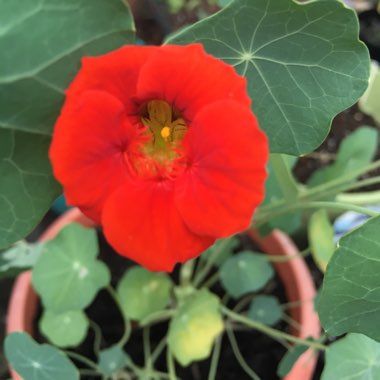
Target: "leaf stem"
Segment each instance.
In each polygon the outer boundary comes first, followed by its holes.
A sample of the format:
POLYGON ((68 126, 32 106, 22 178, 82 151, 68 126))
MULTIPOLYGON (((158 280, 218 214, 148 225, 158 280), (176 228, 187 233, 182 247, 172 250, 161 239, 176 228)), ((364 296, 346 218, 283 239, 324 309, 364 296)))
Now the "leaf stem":
POLYGON ((221 349, 222 338, 220 335, 216 340, 215 342, 213 351, 211 359, 209 372, 208 376, 208 380, 215 380, 217 372, 217 369, 219 361, 221 349))
POLYGON ((89 323, 94 333, 94 342, 93 346, 94 352, 96 355, 97 356, 99 356, 100 348, 101 348, 102 334, 101 330, 98 324, 92 320, 90 319, 89 318, 89 323))
POLYGON ((176 372, 175 369, 175 365, 173 357, 170 351, 169 346, 166 351, 166 355, 167 363, 169 378, 171 380, 177 380, 176 372))
POLYGON ((252 369, 246 362, 241 353, 237 342, 234 334, 231 329, 231 328, 227 327, 226 329, 227 335, 231 345, 231 347, 237 360, 241 367, 251 379, 256 380, 261 380, 261 379, 252 369))
POLYGON ((96 371, 97 373, 102 374, 102 372, 97 364, 91 360, 75 352, 74 352, 67 350, 63 350, 64 353, 68 356, 84 364, 90 368, 96 371))
POLYGON ((126 344, 129 339, 132 330, 131 323, 130 319, 126 317, 121 304, 118 297, 117 293, 111 285, 108 285, 106 289, 117 306, 120 312, 124 322, 124 331, 123 335, 117 344, 118 345, 122 347, 126 344))
POLYGON ((322 351, 327 349, 328 347, 318 342, 305 340, 275 329, 268 326, 262 323, 253 320, 236 313, 231 310, 227 308, 222 306, 221 308, 222 312, 232 320, 239 322, 248 326, 264 333, 272 337, 286 340, 290 342, 310 347, 314 349, 322 350, 322 351))

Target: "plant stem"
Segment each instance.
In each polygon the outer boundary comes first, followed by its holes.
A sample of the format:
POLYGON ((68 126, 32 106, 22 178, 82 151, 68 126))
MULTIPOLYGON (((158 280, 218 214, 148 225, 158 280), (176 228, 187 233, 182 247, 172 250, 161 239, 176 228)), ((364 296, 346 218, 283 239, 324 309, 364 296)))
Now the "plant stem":
POLYGON ((184 265, 183 263, 180 270, 180 284, 182 287, 186 287, 190 285, 191 285, 191 279, 193 274, 195 262, 195 260, 189 260, 191 261, 187 261, 184 265))
POLYGON ((164 310, 155 312, 143 319, 140 323, 141 326, 145 326, 150 325, 164 321, 171 318, 174 315, 176 311, 175 309, 166 309, 164 310))
POLYGON ((64 353, 68 356, 84 364, 90 368, 94 370, 98 373, 102 374, 102 372, 96 363, 85 357, 75 352, 74 352, 67 350, 63 350, 64 353))
POLYGON ((110 285, 107 286, 107 291, 108 291, 111 297, 117 306, 120 312, 124 322, 124 333, 123 335, 117 344, 118 345, 122 347, 126 344, 129 339, 131 332, 132 329, 130 320, 126 316, 123 310, 122 306, 120 302, 117 294, 113 287, 110 285))
POLYGON ((380 191, 368 191, 370 192, 352 193, 345 193, 339 194, 335 197, 337 202, 348 203, 358 205, 367 205, 380 204, 380 191))
POLYGON ((284 156, 280 154, 270 154, 270 160, 272 168, 277 180, 286 201, 291 202, 296 199, 299 192, 299 188, 287 164, 286 164, 284 156))
POLYGON ((175 365, 173 357, 170 351, 169 347, 168 346, 166 353, 167 365, 169 377, 170 380, 177 380, 176 372, 175 369, 175 365))
POLYGON ((219 279, 219 272, 217 272, 215 273, 203 283, 202 287, 205 288, 209 288, 213 286, 219 279))
POLYGON ((143 344, 144 358, 145 368, 149 370, 147 371, 151 371, 152 367, 151 356, 150 337, 150 330, 149 325, 148 327, 144 327, 142 332, 143 338, 143 344))
POLYGON ((307 247, 307 248, 303 250, 296 254, 290 256, 278 255, 267 255, 265 256, 268 261, 275 262, 286 262, 294 259, 301 258, 308 256, 311 252, 310 247, 307 247))
POLYGON ((241 367, 251 379, 256 380, 261 380, 259 376, 254 372, 246 362, 241 353, 237 342, 235 336, 232 331, 228 326, 226 330, 231 346, 235 356, 241 367))
POLYGON ((217 366, 218 366, 221 349, 222 337, 220 336, 216 339, 213 352, 211 359, 210 367, 208 376, 208 380, 215 380, 217 372, 217 366))
POLYGON ((322 350, 326 350, 328 347, 318 342, 305 340, 283 332, 270 327, 262 323, 253 320, 236 313, 231 310, 227 308, 222 306, 221 308, 222 312, 232 320, 239 322, 253 328, 266 334, 272 337, 286 340, 290 342, 310 347, 314 349, 322 350))
POLYGON ((93 376, 104 377, 104 375, 98 372, 93 370, 83 369, 79 369, 79 374, 80 372, 81 377, 84 376, 93 376))
POLYGON ((158 344, 152 353, 151 357, 152 365, 153 365, 160 355, 164 349, 166 345, 167 341, 167 337, 165 335, 158 344))
POLYGON ((101 348, 102 334, 101 330, 98 324, 92 320, 89 319, 89 323, 94 333, 94 346, 93 344, 94 353, 97 355, 95 356, 99 356, 100 348, 101 348))

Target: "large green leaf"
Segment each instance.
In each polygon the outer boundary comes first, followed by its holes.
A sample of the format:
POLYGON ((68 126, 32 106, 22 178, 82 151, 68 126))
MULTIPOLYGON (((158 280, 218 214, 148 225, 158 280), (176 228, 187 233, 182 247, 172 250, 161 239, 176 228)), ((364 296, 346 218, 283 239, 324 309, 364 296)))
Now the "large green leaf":
POLYGON ((24 333, 16 332, 7 336, 5 340, 5 355, 10 364, 24 380, 41 380, 45 379, 64 380, 79 380, 79 372, 73 364, 64 353, 51 345, 43 344, 41 345, 35 342, 31 337, 24 333))
POLYGON ((121 305, 126 316, 129 318, 137 320, 142 320, 153 313, 163 310, 168 305, 170 298, 170 294, 173 284, 169 276, 164 273, 157 273, 151 272, 139 266, 135 266, 127 271, 119 283, 117 288, 117 292, 121 305))
POLYGON ((0 235, 0 248, 4 248, 18 240, 30 232, 46 211, 51 203, 59 194, 59 187, 51 174, 50 164, 47 158, 50 140, 48 136, 9 129, 3 129, 0 122, 0 235))
POLYGON ((209 356, 215 339, 223 330, 223 323, 221 314, 219 309, 220 301, 217 297, 206 289, 203 289, 189 296, 179 308, 177 313, 170 323, 168 337, 168 344, 171 351, 180 364, 184 366, 188 365, 193 361, 205 359, 209 356))
POLYGON ((132 41, 133 37, 133 21, 125 2, 121 0, 0 0, 0 50, 2 54, 0 65, 0 207, 0 247, 4 247, 26 235, 42 217, 60 191, 52 176, 47 153, 53 126, 64 99, 64 91, 78 70, 81 56, 102 54, 132 41))
POLYGON ((348 334, 347 336, 334 343, 327 349, 326 356, 326 363, 321 378, 323 380, 380 380, 380 344, 377 342, 361 334, 348 334))
POLYGON ((183 44, 197 41, 202 43, 208 52, 234 66, 238 73, 247 77, 249 93, 253 101, 252 105, 262 127, 269 137, 271 152, 287 153, 293 155, 310 152, 322 143, 330 128, 331 119, 339 112, 353 104, 367 88, 369 72, 369 58, 367 49, 358 39, 358 22, 355 12, 345 7, 341 1, 327 0, 312 1, 301 4, 291 0, 235 0, 219 13, 181 31, 170 38, 168 42, 183 44))
POLYGON ((33 286, 39 294, 46 309, 58 313, 74 310, 79 310, 85 308, 91 303, 98 291, 109 283, 110 279, 110 274, 108 269, 105 264, 97 260, 96 257, 98 250, 96 233, 94 229, 88 229, 75 224, 70 224, 63 229, 53 240, 49 241, 45 244, 43 253, 33 268, 32 277, 33 286))
POLYGON ((380 234, 380 216, 371 219, 360 227, 340 239, 339 245, 328 265, 318 305, 319 313, 322 324, 329 334, 338 335, 348 332, 355 332, 362 333, 380 342, 379 316, 380 312, 380 234))

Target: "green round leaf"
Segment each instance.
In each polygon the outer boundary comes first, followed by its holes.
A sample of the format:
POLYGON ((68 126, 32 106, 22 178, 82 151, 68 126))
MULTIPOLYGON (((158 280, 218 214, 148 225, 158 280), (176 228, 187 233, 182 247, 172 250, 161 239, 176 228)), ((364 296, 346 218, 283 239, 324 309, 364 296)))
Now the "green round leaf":
POLYGON ((59 313, 72 310, 79 310, 85 308, 92 302, 98 291, 109 283, 110 279, 110 274, 108 268, 101 262, 95 259, 98 251, 96 232, 94 229, 90 229, 82 227, 76 224, 72 224, 67 226, 52 240, 46 243, 44 247, 44 252, 40 257, 33 269, 32 278, 33 285, 40 296, 46 309, 59 313))
POLYGON ((378 131, 374 128, 362 126, 343 139, 338 150, 335 162, 329 166, 325 166, 314 172, 308 181, 308 186, 312 187, 317 186, 340 177, 367 166, 372 161, 376 154, 378 145, 378 131))
POLYGON ((136 320, 142 320, 155 312, 161 311, 168 305, 170 298, 170 292, 172 288, 172 283, 169 277, 163 273, 157 273, 151 272, 139 266, 135 266, 127 271, 119 283, 117 289, 117 293, 124 312, 127 317, 136 320))
POLYGON ((243 295, 263 288, 272 277, 274 273, 272 267, 264 255, 254 253, 249 251, 245 251, 235 255, 226 261, 221 268, 220 273, 221 282, 226 291, 234 298, 238 298, 243 295))
POLYGON ((85 314, 81 311, 68 311, 60 314, 56 314, 48 310, 44 312, 39 324, 41 332, 55 345, 61 347, 77 346, 83 341, 86 336, 89 324, 85 314))
POLYGON ((210 355, 214 341, 219 334, 223 331, 223 322, 219 308, 220 300, 206 289, 202 289, 188 297, 180 307, 178 311, 170 323, 168 337, 168 343, 170 350, 174 356, 182 366, 187 366, 193 361, 205 359, 210 355))
POLYGON ((103 54, 133 41, 134 33, 133 20, 125 1, 117 0, 38 0, 34 1, 22 0, 0 0, 0 51, 7 53, 2 55, 0 75, 0 171, 2 180, 0 182, 0 247, 6 247, 26 235, 41 219, 54 199, 59 195, 59 187, 53 177, 48 158, 48 150, 51 132, 64 100, 64 91, 72 80, 79 69, 81 57, 103 54))
POLYGON ((44 379, 65 380, 79 380, 79 373, 74 365, 63 352, 52 346, 45 344, 40 345, 34 341, 31 337, 24 333, 16 332, 7 336, 5 340, 5 355, 10 364, 24 380, 40 380, 44 379))
POLYGON ((379 316, 380 302, 380 261, 379 257, 380 237, 380 216, 371 219, 361 226, 340 239, 339 245, 328 264, 318 304, 318 310, 322 325, 329 335, 340 335, 347 332, 356 332, 364 334, 380 342, 379 316))
POLYGON ((99 358, 99 364, 98 362, 100 368, 105 374, 110 375, 126 366, 130 360, 129 357, 119 345, 115 345, 111 347, 104 350, 100 351, 99 358))
POLYGON ((273 325, 280 321, 283 314, 281 306, 278 301, 276 297, 270 296, 261 295, 254 298, 250 305, 248 313, 249 318, 262 323, 269 325, 273 325))
POLYGON ((201 42, 209 53, 232 65, 238 73, 248 78, 248 91, 252 99, 253 110, 258 117, 261 126, 269 137, 271 152, 286 153, 293 155, 300 155, 312 151, 322 143, 328 133, 332 119, 336 114, 350 106, 362 95, 368 85, 369 67, 369 57, 367 49, 358 39, 358 21, 355 12, 347 7, 340 1, 329 0, 309 1, 301 4, 292 0, 235 0, 217 14, 180 31, 168 39, 167 43, 185 44, 193 42, 201 42))
POLYGON ((324 272, 328 263, 332 256, 335 250, 334 231, 329 219, 327 211, 322 209, 313 213, 310 219, 308 227, 308 236, 309 242, 311 249, 312 255, 315 262, 318 266, 321 271, 324 272))
POLYGON ((324 380, 338 380, 342 379, 359 380, 380 380, 380 344, 377 342, 361 334, 348 334, 347 336, 334 343, 327 349, 326 356, 326 364, 321 379, 324 380))

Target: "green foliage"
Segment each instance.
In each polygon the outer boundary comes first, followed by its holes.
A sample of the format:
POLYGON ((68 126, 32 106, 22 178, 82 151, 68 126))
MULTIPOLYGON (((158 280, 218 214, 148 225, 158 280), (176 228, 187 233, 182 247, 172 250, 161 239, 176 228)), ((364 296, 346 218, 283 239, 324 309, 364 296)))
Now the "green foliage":
POLYGON ((278 377, 283 377, 287 375, 291 370, 296 362, 299 358, 308 348, 307 346, 303 345, 295 345, 295 346, 288 350, 281 360, 278 366, 277 373, 278 377))
POLYGON ((86 336, 89 324, 85 314, 81 311, 76 310, 72 311, 68 311, 58 314, 52 312, 48 310, 45 311, 40 320, 39 325, 41 332, 48 338, 50 342, 59 347, 77 346, 83 341, 86 336))
POLYGON ((359 380, 380 380, 380 364, 379 360, 380 354, 380 344, 377 342, 361 334, 348 334, 347 336, 332 344, 328 349, 326 353, 326 364, 321 379, 324 380, 338 380, 342 379, 359 380))
POLYGON ((64 91, 80 67, 80 58, 87 55, 99 55, 133 41, 134 28, 131 15, 123 0, 40 0, 36 1, 18 0, 0 0, 0 23, 2 30, 0 37, 0 49, 3 53, 0 65, 0 207, 0 247, 6 247, 26 235, 37 224, 52 202, 59 194, 59 187, 53 178, 48 158, 48 147, 53 126, 64 100, 64 91))
POLYGON ((360 99, 359 102, 359 106, 362 111, 368 114, 374 118, 379 124, 380 122, 380 72, 379 67, 377 63, 373 62, 371 66, 371 73, 368 87, 366 91, 360 99))
POLYGON ((214 244, 201 255, 201 260, 204 261, 212 260, 213 264, 219 267, 233 254, 233 250, 239 245, 239 239, 234 236, 229 238, 217 240, 214 244))
POLYGON ((111 375, 117 371, 125 367, 129 363, 130 359, 128 355, 124 351, 120 345, 115 345, 111 347, 100 351, 99 356, 99 366, 103 373, 107 375, 111 375))
POLYGON ((213 343, 216 338, 223 330, 223 321, 219 310, 220 300, 206 289, 202 289, 188 297, 180 307, 170 323, 168 337, 168 344, 171 352, 181 365, 185 366, 189 365, 193 361, 205 359, 210 355, 213 343))
POLYGON ((354 103, 365 91, 369 74, 369 57, 367 49, 358 39, 358 21, 354 11, 345 7, 341 1, 329 0, 312 1, 301 4, 291 0, 235 0, 216 15, 195 24, 181 31, 169 38, 168 43, 186 44, 192 42, 201 42, 209 53, 232 65, 238 73, 247 77, 249 93, 252 99, 252 107, 259 120, 261 126, 269 137, 271 152, 284 153, 298 155, 310 152, 322 143, 329 130, 331 121, 334 116, 354 103))
POLYGON ((223 286, 229 295, 235 298, 238 298, 245 294, 258 290, 264 287, 273 276, 274 272, 272 267, 264 255, 260 254, 256 254, 250 251, 243 251, 233 256, 224 263, 220 270, 220 279, 223 286))
POLYGON ((329 219, 327 211, 322 209, 313 213, 310 219, 308 227, 308 237, 312 255, 315 262, 321 271, 324 272, 328 263, 332 256, 335 250, 334 235, 334 231, 329 219))
POLYGON ((380 240, 379 236, 380 224, 380 216, 371 219, 360 227, 340 239, 339 246, 332 257, 327 267, 322 290, 318 304, 319 314, 322 324, 329 335, 338 335, 348 332, 356 332, 364 334, 380 342, 380 331, 378 326, 380 302, 380 267, 379 252, 380 240))
POLYGON ((276 297, 272 296, 260 295, 255 297, 251 303, 248 312, 248 317, 254 320, 271 326, 274 325, 281 320, 283 313, 281 306, 278 301, 276 297))
POLYGON ((345 138, 341 143, 334 163, 328 166, 325 166, 314 172, 308 181, 308 186, 314 187, 335 179, 367 166, 372 161, 376 154, 378 146, 378 133, 375 128, 367 127, 360 127, 345 138))
POLYGON ((45 308, 56 313, 60 313, 72 310, 80 310, 86 307, 91 303, 98 291, 109 283, 110 279, 110 274, 108 268, 101 262, 96 259, 98 251, 96 232, 92 229, 88 229, 75 224, 70 224, 63 229, 54 239, 45 243, 44 249, 45 253, 41 255, 33 269, 32 278, 33 285, 40 296, 45 308))
POLYGON ((153 313, 163 310, 168 305, 170 298, 170 292, 173 285, 171 280, 165 273, 157 273, 151 272, 141 267, 135 266, 127 271, 119 283, 117 289, 120 302, 126 317, 136 320, 142 320, 153 313))
POLYGON ((0 278, 7 277, 13 277, 26 270, 31 268, 35 263, 39 257, 42 251, 43 243, 30 244, 23 241, 20 241, 12 247, 6 251, 0 253, 0 278))
POLYGON ((16 332, 7 336, 5 340, 5 355, 10 364, 24 380, 40 380, 44 379, 65 380, 79 380, 79 374, 77 369, 64 353, 51 345, 43 344, 41 345, 35 342, 31 337, 24 333, 16 332))

